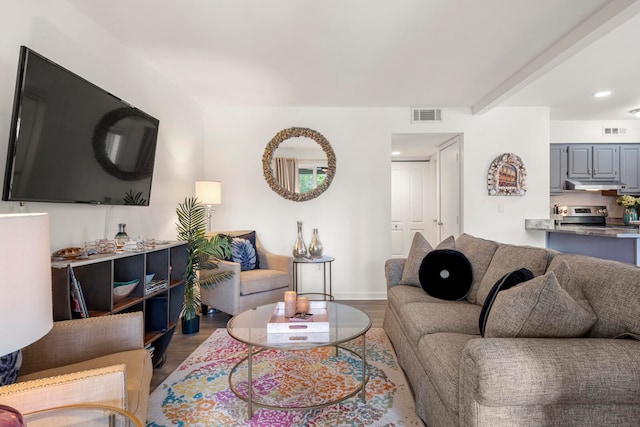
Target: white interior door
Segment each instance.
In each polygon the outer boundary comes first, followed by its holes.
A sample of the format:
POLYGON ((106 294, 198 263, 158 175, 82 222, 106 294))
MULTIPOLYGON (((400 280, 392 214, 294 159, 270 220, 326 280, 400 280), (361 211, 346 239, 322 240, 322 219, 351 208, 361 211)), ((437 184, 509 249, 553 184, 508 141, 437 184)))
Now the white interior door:
POLYGON ((438 242, 451 235, 455 237, 459 236, 461 231, 461 198, 460 183, 461 185, 460 144, 460 137, 458 136, 442 145, 439 152, 439 181, 439 209, 440 213, 439 218, 439 235, 438 242))
POLYGON ((392 207, 391 218, 391 241, 392 257, 398 258, 407 256, 415 232, 421 232, 429 241, 430 228, 433 228, 432 215, 430 211, 431 202, 434 198, 429 198, 429 194, 433 192, 435 186, 432 180, 431 165, 428 161, 411 161, 409 162, 392 162, 391 169, 392 184, 391 192, 392 207))

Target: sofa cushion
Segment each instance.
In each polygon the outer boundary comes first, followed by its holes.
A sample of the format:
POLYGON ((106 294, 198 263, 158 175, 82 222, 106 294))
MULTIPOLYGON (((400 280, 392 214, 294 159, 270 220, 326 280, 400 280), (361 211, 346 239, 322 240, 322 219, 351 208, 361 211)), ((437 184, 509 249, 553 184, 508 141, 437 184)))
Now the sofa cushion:
POLYGON ((221 234, 221 235, 226 236, 229 241, 231 248, 231 252, 230 257, 224 260, 235 262, 241 264, 241 271, 256 269, 260 269, 260 265, 256 243, 256 231, 250 231, 248 232, 221 234))
MULTIPOLYGON (((126 365, 120 364, 102 368, 91 369, 73 373, 19 382, 0 388, 0 400, 2 404, 12 407, 24 414, 63 406, 83 404, 100 404, 122 409, 127 409, 126 372, 126 365)), ((50 426, 65 425, 78 425, 78 421, 73 423, 69 420, 64 424, 62 420, 58 419, 49 421, 50 426)), ((143 420, 142 415, 147 416, 140 411, 137 415, 139 419, 143 420)), ((146 404, 142 410, 146 410, 146 404)))
POLYGON ((387 296, 387 305, 397 310, 404 305, 408 303, 421 302, 426 302, 437 303, 443 301, 429 295, 421 288, 405 285, 397 285, 388 289, 387 296))
POLYGON ((461 252, 450 249, 441 249, 432 251, 425 256, 420 266, 419 273, 420 284, 425 291, 430 295, 440 299, 449 300, 460 300, 465 298, 468 293, 472 283, 473 277, 472 268, 468 259, 461 252))
POLYGON ((289 287, 289 277, 288 273, 277 270, 271 270, 253 269, 255 270, 242 271, 240 274, 240 294, 244 296, 252 294, 277 289, 289 287))
POLYGON ((505 275, 499 279, 489 293, 484 303, 480 314, 479 323, 479 331, 483 337, 486 325, 486 321, 492 306, 498 293, 498 292, 509 289, 518 284, 532 279, 534 277, 530 270, 523 268, 514 271, 505 275))
POLYGON ((566 260, 571 270, 573 284, 581 289, 597 317, 596 322, 589 332, 588 337, 612 338, 625 333, 640 334, 640 268, 630 264, 614 261, 595 258, 583 255, 563 254, 558 254, 553 259, 549 267, 555 269, 566 260))
POLYGON ((481 308, 477 305, 468 303, 467 301, 446 301, 438 300, 441 302, 434 303, 424 302, 404 304, 398 311, 398 313, 411 345, 416 346, 421 337, 427 334, 442 332, 452 332, 479 336, 477 322, 481 308))
POLYGON ((473 283, 466 299, 472 303, 476 303, 478 290, 484 276, 499 245, 497 242, 487 240, 466 234, 463 234, 455 240, 455 249, 463 253, 467 258, 471 264, 473 272, 473 283))
POLYGON ((418 274, 420 265, 424 257, 433 250, 433 248, 420 232, 416 232, 413 237, 412 243, 402 272, 402 276, 398 284, 403 285, 420 286, 420 283, 418 274))
POLYGON ((466 345, 471 339, 478 339, 478 335, 472 335, 453 333, 436 333, 423 336, 418 343, 417 356, 427 375, 430 379, 440 398, 449 411, 454 413, 458 413, 459 401, 459 376, 461 356, 466 345))
MULTIPOLYGON (((419 276, 419 269, 422 261, 427 254, 433 250, 432 246, 428 242, 420 232, 415 232, 412 244, 406 262, 404 266, 399 284, 421 287, 419 276)), ((455 241, 453 236, 449 236, 438 244, 438 246, 434 249, 454 249, 455 241)))
POLYGON ((126 367, 126 382, 127 410, 135 414, 139 419, 144 421, 146 417, 150 384, 152 373, 151 359, 149 353, 146 349, 139 349, 110 354, 85 361, 45 370, 17 377, 19 382, 28 381, 43 378, 53 377, 57 375, 76 373, 87 370, 99 368, 104 368, 116 365, 124 364, 126 367))
POLYGON ((520 268, 528 268, 536 277, 544 274, 551 258, 552 252, 544 248, 540 248, 525 246, 520 246, 505 244, 501 244, 497 249, 482 280, 480 287, 478 291, 476 303, 482 305, 494 285, 501 277, 510 272, 520 268))
POLYGON ((551 271, 546 274, 535 278, 520 285, 499 293, 488 316, 485 333, 486 337, 562 338, 579 337, 584 336, 595 322, 596 318, 592 310, 588 309, 579 303, 559 284, 555 272, 551 271))

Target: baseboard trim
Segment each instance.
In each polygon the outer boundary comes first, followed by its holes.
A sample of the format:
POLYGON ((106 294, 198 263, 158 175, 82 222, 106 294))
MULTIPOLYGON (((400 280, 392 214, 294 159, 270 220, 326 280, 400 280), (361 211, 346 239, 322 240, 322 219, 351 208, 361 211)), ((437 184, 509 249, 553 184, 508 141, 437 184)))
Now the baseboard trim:
POLYGON ((387 300, 387 292, 334 292, 333 295, 336 300, 387 300))

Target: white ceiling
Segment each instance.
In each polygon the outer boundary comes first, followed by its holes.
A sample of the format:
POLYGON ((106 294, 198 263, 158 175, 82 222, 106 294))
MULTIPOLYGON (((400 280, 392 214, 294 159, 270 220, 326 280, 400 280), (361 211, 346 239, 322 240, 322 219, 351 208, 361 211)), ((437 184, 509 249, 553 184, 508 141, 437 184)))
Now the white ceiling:
MULTIPOLYGON (((635 82, 640 72, 640 1, 634 0, 276 0, 100 0, 68 0, 73 5, 204 106, 327 107, 469 107, 479 115, 496 106, 549 106, 552 120, 632 120, 629 110, 640 106, 640 85, 635 82), (596 99, 591 94, 604 89, 614 91, 611 97, 596 99)), ((400 159, 424 159, 453 134, 393 134, 392 148, 402 152, 400 159)))
POLYGON ((68 1, 204 106, 267 106, 470 107, 479 115, 498 105, 519 106, 550 105, 552 119, 632 119, 627 110, 640 106, 640 85, 636 83, 640 68, 640 3, 636 0, 310 0, 72 0, 68 1), (615 93, 607 99, 593 99, 592 93, 608 88, 615 93))

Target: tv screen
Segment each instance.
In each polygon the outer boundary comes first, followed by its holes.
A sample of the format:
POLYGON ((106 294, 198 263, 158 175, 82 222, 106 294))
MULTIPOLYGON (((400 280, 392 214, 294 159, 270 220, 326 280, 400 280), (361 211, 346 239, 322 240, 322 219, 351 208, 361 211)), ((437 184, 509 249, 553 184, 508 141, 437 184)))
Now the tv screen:
POLYGON ((114 205, 149 205, 159 122, 153 117, 130 105, 77 75, 23 46, 20 53, 2 200, 6 201, 84 203, 114 205))

